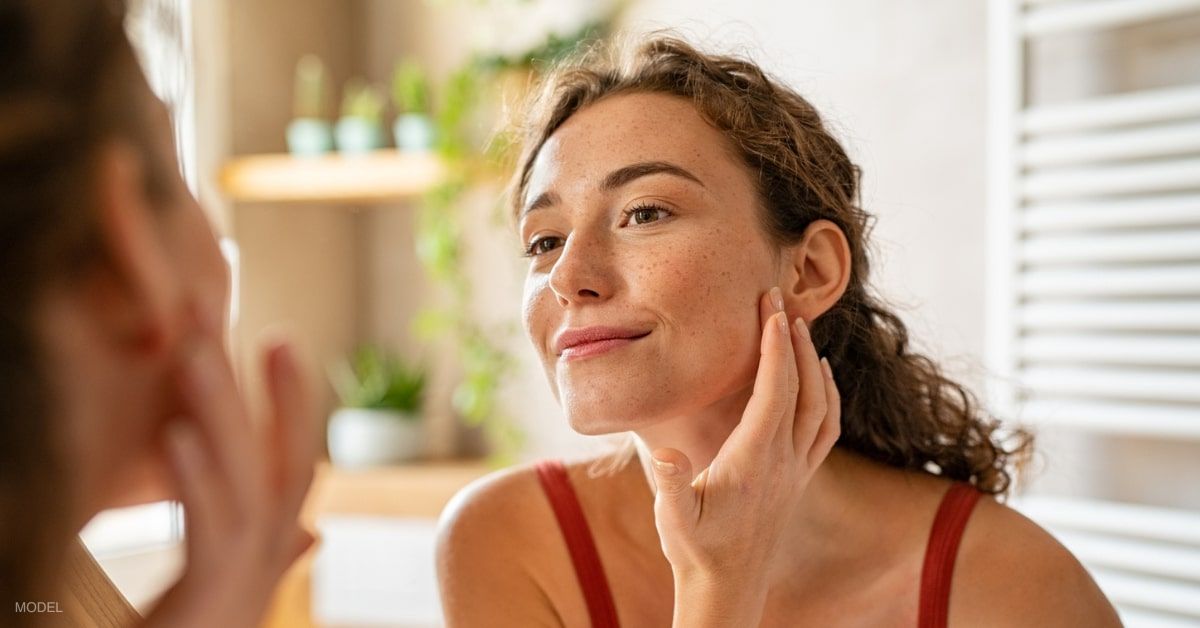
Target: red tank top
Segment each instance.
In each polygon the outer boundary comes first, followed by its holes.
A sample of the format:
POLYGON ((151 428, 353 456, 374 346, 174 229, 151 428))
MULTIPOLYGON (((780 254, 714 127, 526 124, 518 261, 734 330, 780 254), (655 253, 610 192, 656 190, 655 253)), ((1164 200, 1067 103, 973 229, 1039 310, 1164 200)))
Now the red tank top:
MULTIPOLYGON (((592 628, 619 628, 614 601, 589 526, 563 464, 556 460, 546 460, 535 465, 539 480, 552 508, 568 549, 589 612, 592 628)), ((952 485, 941 500, 927 543, 920 584, 918 628, 946 628, 951 580, 959 543, 967 521, 981 493, 969 484, 959 482, 952 485)))

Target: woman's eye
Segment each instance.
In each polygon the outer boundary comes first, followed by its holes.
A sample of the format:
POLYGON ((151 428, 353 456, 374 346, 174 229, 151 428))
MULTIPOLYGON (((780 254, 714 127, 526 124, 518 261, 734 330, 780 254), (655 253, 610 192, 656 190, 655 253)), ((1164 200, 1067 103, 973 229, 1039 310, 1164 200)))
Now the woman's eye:
POLYGON ((660 220, 667 212, 662 208, 654 206, 641 206, 632 209, 628 213, 631 222, 635 224, 644 224, 660 220))
POLYGON ((542 237, 534 240, 527 248, 525 252, 526 256, 536 256, 550 251, 557 247, 559 238, 553 237, 542 237))

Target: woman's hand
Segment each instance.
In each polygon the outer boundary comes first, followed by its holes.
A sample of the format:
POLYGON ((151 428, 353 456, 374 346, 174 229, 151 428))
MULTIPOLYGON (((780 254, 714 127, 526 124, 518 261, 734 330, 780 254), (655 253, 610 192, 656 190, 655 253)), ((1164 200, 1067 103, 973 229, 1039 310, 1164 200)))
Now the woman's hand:
POLYGON ((840 435, 840 398, 826 359, 819 360, 804 321, 799 318, 789 326, 778 287, 760 299, 760 312, 763 323, 760 360, 752 395, 740 421, 709 466, 694 477, 689 459, 677 449, 658 449, 652 455, 656 483, 655 516, 662 546, 675 574, 675 626, 754 626, 759 624, 766 595, 767 577, 775 560, 793 560, 777 553, 788 523, 813 475, 840 435))
POLYGON ((280 576, 313 542, 313 536, 298 525, 298 514, 312 478, 316 441, 316 414, 309 388, 288 344, 279 343, 264 351, 264 379, 271 408, 263 421, 251 421, 238 390, 219 333, 209 327, 183 357, 178 380, 185 415, 168 427, 167 446, 172 470, 185 511, 186 537, 186 567, 182 577, 147 618, 146 625, 168 627, 257 627, 280 576))

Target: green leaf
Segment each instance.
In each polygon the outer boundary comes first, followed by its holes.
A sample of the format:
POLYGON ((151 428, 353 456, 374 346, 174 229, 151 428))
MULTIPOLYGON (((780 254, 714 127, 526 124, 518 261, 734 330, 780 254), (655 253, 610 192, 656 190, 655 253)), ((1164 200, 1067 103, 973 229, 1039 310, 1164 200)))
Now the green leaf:
POLYGON ((342 405, 346 407, 393 410, 415 418, 421 412, 426 381, 424 369, 406 363, 398 357, 374 346, 364 345, 354 352, 350 358, 330 367, 330 377, 342 405))
POLYGON ((451 331, 457 325, 457 317, 452 311, 427 308, 418 312, 412 323, 412 330, 420 339, 428 341, 451 331))

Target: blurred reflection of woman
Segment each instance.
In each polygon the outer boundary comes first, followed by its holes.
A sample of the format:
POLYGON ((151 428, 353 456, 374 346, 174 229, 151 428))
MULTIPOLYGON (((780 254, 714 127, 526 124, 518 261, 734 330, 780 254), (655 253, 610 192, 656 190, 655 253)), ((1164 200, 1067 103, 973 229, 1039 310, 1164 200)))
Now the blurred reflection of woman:
POLYGON ((107 0, 0 0, 0 349, 0 625, 234 627, 257 625, 280 574, 313 540, 295 521, 311 477, 315 443, 311 396, 289 347, 278 342, 265 353, 265 378, 273 412, 257 430, 249 421, 234 382, 222 336, 228 277, 212 229, 178 173, 167 110, 150 92, 124 32, 122 2, 107 0), (82 526, 101 508, 173 495, 182 500, 187 516, 186 569, 143 623, 110 584, 75 537, 82 526))
POLYGON ((1029 452, 1030 440, 1021 432, 1006 441, 962 386, 944 377, 934 362, 909 350, 906 328, 868 289, 868 214, 858 207, 859 171, 807 101, 745 60, 702 53, 674 38, 656 36, 617 62, 593 56, 553 71, 533 106, 514 183, 513 209, 529 262, 523 309, 525 327, 572 428, 587 435, 632 431, 637 446, 626 455, 565 465, 551 461, 498 473, 463 491, 443 520, 438 577, 451 626, 840 626, 954 626, 1119 625, 1114 610, 1075 558, 1038 526, 994 499, 1011 489, 1010 465, 1029 452))

